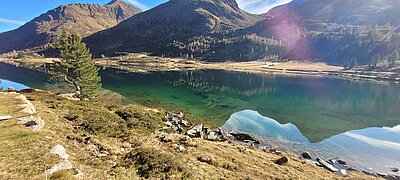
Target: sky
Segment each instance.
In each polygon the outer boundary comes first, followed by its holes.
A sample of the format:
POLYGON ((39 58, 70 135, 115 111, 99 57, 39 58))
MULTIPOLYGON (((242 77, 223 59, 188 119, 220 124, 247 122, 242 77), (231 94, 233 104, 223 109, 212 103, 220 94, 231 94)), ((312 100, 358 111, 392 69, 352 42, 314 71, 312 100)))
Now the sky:
MULTIPOLYGON (((0 32, 4 32, 15 29, 43 13, 44 13, 61 5, 75 3, 106 4, 112 0, 0 0, 0 32)), ((277 5, 284 4, 289 2, 292 0, 237 0, 241 8, 249 12, 257 14, 264 13, 273 7, 277 5)), ((168 0, 123 0, 145 11, 149 9, 167 1, 168 0)))

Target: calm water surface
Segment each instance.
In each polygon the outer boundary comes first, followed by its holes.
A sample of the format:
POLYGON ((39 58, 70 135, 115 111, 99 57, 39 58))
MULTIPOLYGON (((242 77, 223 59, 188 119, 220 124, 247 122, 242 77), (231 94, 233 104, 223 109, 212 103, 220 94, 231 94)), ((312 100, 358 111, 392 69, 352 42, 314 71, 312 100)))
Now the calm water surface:
POLYGON ((257 111, 262 115, 274 119, 283 124, 290 122, 297 126, 304 135, 312 142, 317 142, 338 134, 351 130, 382 126, 393 127, 400 124, 400 85, 391 83, 377 83, 366 81, 353 81, 333 78, 288 76, 264 74, 217 71, 173 72, 141 74, 131 73, 121 73, 110 69, 102 72, 104 88, 118 92, 131 99, 147 104, 156 102, 180 108, 187 111, 196 116, 202 117, 223 125, 233 113, 243 110, 249 109, 257 111))

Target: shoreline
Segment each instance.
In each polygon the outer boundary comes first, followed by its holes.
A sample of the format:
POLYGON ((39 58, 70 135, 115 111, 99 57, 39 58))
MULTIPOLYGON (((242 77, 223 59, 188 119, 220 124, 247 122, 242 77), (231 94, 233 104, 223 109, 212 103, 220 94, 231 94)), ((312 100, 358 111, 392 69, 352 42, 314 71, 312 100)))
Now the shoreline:
MULTIPOLYGON (((257 73, 265 73, 294 76, 303 76, 334 77, 352 80, 367 80, 379 82, 391 82, 400 83, 400 73, 394 72, 360 71, 362 70, 343 70, 343 67, 328 65, 321 62, 297 61, 291 61, 275 63, 264 62, 262 61, 238 62, 207 62, 196 60, 191 60, 176 58, 167 58, 144 55, 145 54, 130 54, 126 56, 94 59, 100 68, 111 68, 127 72, 140 73, 158 72, 179 71, 213 70, 220 70, 236 72, 257 73)), ((17 67, 24 67, 30 69, 41 71, 44 71, 44 64, 50 63, 58 58, 34 59, 18 59, 0 58, 0 62, 13 65, 17 67)))

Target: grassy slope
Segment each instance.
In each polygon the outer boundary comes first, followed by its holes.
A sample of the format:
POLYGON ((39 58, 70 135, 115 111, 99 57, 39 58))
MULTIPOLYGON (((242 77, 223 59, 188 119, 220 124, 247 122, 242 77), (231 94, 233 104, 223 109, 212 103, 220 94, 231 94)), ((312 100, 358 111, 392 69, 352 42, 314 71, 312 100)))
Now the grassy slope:
MULTIPOLYGON (((196 139, 191 139, 184 141, 182 135, 175 134, 172 142, 166 143, 160 142, 157 136, 162 125, 162 119, 164 112, 146 108, 135 104, 124 107, 120 106, 106 107, 96 104, 66 100, 47 93, 25 94, 37 108, 38 115, 44 119, 46 124, 42 132, 34 133, 22 127, 14 124, 15 120, 0 122, 0 174, 0 179, 44 179, 43 173, 46 169, 59 162, 59 158, 49 154, 48 151, 56 144, 63 144, 70 155, 69 160, 79 169, 83 171, 86 179, 136 179, 140 178, 201 179, 268 179, 272 178, 285 179, 341 179, 331 173, 307 163, 294 155, 284 154, 290 158, 288 164, 283 166, 276 165, 273 161, 279 158, 280 156, 255 149, 227 142, 213 142, 196 139), (115 111, 123 112, 132 116, 125 121, 115 114, 115 111), (178 143, 183 144, 187 150, 181 152, 173 146, 178 143), (87 144, 81 140, 86 137, 91 137, 91 142, 87 144), (66 120, 66 116, 71 118, 75 116, 75 120, 66 120)), ((54 175, 53 178, 70 179, 72 172, 64 171, 54 175)), ((0 93, 0 102, 10 103, 10 97, 0 93)), ((350 179, 364 179, 369 177, 358 174, 351 174, 350 179)), ((4 107, 12 107, 17 108, 16 104, 8 106, 3 103, 0 108, 3 112, 4 107)))

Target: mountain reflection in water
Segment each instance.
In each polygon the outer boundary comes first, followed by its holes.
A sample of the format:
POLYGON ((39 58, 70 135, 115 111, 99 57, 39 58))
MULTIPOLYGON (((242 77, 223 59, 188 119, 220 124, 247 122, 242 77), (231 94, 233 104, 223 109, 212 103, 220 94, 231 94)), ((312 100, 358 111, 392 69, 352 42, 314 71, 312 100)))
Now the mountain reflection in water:
POLYGON ((316 143, 310 143, 307 139, 296 126, 290 123, 286 124, 282 124, 270 118, 262 116, 258 112, 250 110, 245 110, 233 114, 223 127, 228 130, 240 131, 254 135, 261 139, 263 145, 278 147, 283 150, 292 151, 299 154, 306 151, 310 152, 315 157, 322 157, 326 159, 330 158, 339 157, 345 159, 350 166, 364 170, 371 169, 378 172, 389 172, 391 167, 400 167, 400 125, 391 128, 387 127, 374 127, 357 130, 353 130, 336 135, 316 143))

